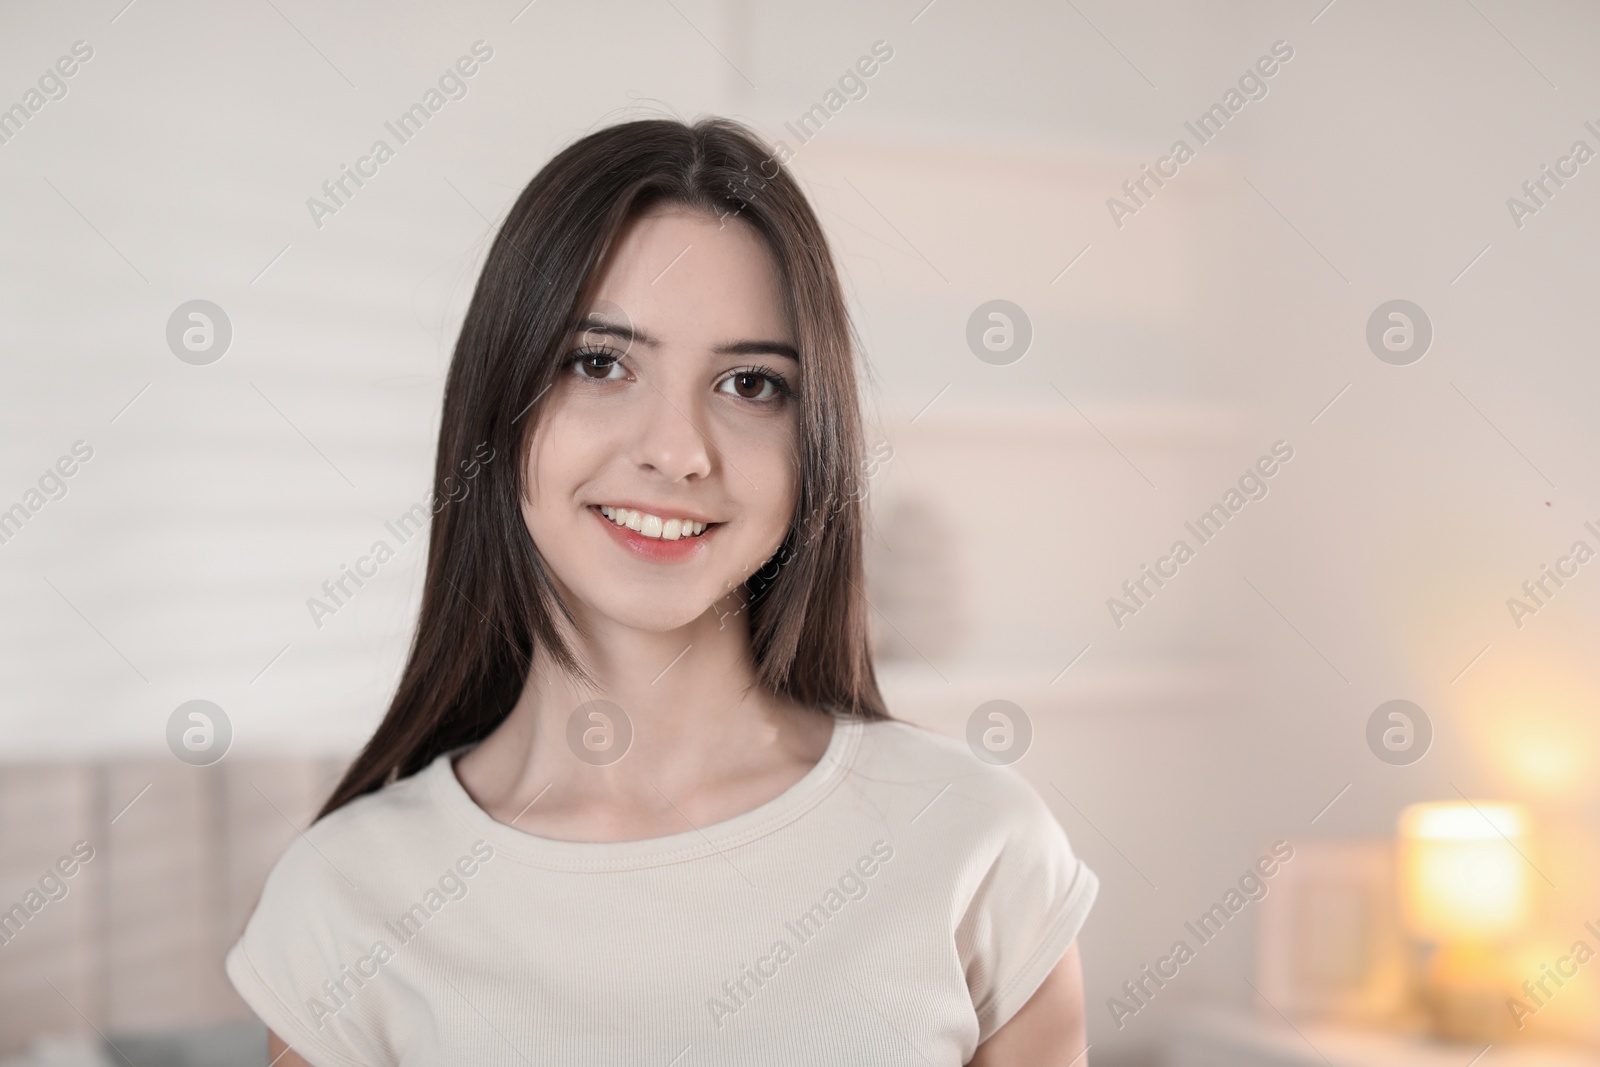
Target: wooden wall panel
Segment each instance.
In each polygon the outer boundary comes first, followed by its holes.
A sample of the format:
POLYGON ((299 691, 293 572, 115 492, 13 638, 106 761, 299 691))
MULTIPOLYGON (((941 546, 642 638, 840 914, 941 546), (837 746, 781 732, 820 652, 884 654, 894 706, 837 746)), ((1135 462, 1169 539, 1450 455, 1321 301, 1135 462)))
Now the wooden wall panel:
POLYGON ((0 934, 0 1057, 21 1050, 41 1035, 131 1034, 209 1025, 250 1016, 225 976, 223 958, 253 910, 265 878, 287 845, 307 826, 348 761, 334 758, 263 758, 226 760, 212 767, 192 767, 168 758, 77 764, 0 764, 0 909, 23 907, 0 934), (79 841, 94 851, 60 887, 44 886, 60 898, 42 903, 41 877, 79 841))

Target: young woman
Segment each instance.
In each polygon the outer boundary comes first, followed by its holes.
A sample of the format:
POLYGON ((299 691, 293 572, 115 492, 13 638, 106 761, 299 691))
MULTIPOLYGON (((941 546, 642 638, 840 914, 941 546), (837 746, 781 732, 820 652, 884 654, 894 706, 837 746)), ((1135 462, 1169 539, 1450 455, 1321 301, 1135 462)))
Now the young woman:
POLYGON ((733 122, 649 120, 602 129, 559 153, 523 191, 493 244, 460 334, 446 384, 429 552, 419 627, 392 707, 313 824, 280 859, 226 967, 235 988, 266 1024, 277 1065, 708 1064, 1081 1065, 1086 1042, 1076 938, 1098 888, 1041 799, 1018 774, 886 713, 869 657, 862 569, 864 460, 852 331, 827 241, 799 187, 753 135, 733 122))

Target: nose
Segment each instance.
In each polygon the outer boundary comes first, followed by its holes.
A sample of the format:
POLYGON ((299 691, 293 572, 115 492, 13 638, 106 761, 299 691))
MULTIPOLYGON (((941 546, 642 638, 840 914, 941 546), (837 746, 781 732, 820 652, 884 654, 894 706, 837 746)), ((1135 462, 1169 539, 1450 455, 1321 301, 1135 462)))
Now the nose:
POLYGON ((669 395, 656 385, 648 383, 642 391, 641 402, 634 410, 638 421, 630 448, 632 461, 639 469, 659 475, 664 481, 673 482, 706 477, 712 470, 712 449, 699 427, 705 425, 704 414, 691 396, 669 395))

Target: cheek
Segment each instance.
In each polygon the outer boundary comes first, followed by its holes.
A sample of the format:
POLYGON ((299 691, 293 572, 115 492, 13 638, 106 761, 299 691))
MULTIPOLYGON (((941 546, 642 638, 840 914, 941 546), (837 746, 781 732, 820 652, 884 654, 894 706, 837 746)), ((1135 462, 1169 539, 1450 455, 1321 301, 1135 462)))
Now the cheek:
POLYGON ((759 530, 775 549, 787 530, 793 516, 799 492, 799 472, 795 426, 773 426, 758 434, 752 434, 729 453, 740 457, 737 461, 742 472, 729 470, 725 477, 743 499, 743 513, 750 519, 752 531, 759 530))
POLYGON ((524 472, 524 494, 522 509, 531 533, 537 538, 541 530, 555 526, 570 509, 574 493, 586 476, 585 472, 594 469, 590 454, 596 449, 598 435, 591 430, 584 434, 582 420, 575 417, 570 405, 563 405, 548 412, 537 428, 529 447, 524 472))

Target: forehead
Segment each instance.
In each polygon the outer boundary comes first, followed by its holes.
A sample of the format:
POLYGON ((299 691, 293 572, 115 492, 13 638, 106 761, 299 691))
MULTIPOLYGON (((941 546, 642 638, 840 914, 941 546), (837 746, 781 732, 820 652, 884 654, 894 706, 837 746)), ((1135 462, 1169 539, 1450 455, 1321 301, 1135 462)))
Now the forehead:
POLYGON ((635 325, 667 343, 718 340, 755 335, 792 340, 781 276, 775 257, 760 234, 749 224, 731 216, 721 219, 677 205, 651 210, 629 221, 600 272, 591 309, 609 317, 619 310, 635 325))

